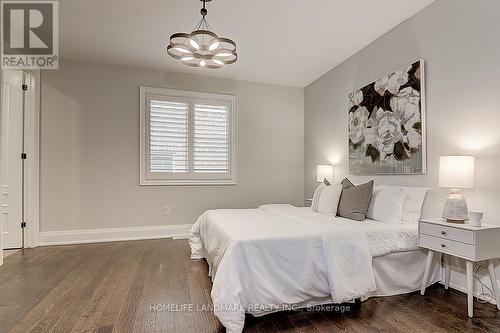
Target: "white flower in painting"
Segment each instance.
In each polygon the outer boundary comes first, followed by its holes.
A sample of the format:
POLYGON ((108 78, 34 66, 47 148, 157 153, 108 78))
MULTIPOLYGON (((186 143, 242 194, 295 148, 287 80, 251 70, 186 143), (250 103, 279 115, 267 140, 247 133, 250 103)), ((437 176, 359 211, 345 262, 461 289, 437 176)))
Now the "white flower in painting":
POLYGON ((349 110, 354 106, 359 105, 363 100, 363 92, 360 90, 356 90, 356 91, 349 94, 349 110))
POLYGON ((401 129, 401 125, 393 112, 384 110, 379 108, 376 113, 375 132, 378 138, 378 150, 386 155, 394 153, 394 144, 402 140, 403 136, 401 129))
POLYGON ((368 121, 369 111, 364 107, 360 107, 354 111, 349 113, 349 138, 352 142, 354 144, 360 143, 364 137, 364 131, 366 127, 368 121))
POLYGON ((392 97, 390 103, 391 108, 401 124, 407 132, 405 136, 405 143, 407 143, 410 148, 419 148, 421 145, 421 134, 413 128, 415 124, 421 122, 420 107, 419 105, 420 101, 420 93, 412 88, 408 87, 402 90, 392 97))
POLYGON ((411 118, 420 113, 419 107, 420 97, 420 93, 409 86, 400 91, 391 98, 390 104, 391 108, 398 116, 406 121, 411 118))
POLYGON ((407 143, 410 148, 420 148, 422 143, 422 139, 421 134, 416 131, 415 129, 411 128, 407 130, 407 133, 404 138, 404 142, 407 143))
POLYGON ((388 88, 388 81, 389 79, 386 75, 385 77, 380 79, 375 82, 374 89, 382 96, 384 96, 385 92, 388 88))
POLYGON ((407 83, 409 78, 408 71, 411 67, 408 68, 399 70, 389 75, 388 80, 388 89, 392 94, 396 94, 399 90, 401 86, 407 83))

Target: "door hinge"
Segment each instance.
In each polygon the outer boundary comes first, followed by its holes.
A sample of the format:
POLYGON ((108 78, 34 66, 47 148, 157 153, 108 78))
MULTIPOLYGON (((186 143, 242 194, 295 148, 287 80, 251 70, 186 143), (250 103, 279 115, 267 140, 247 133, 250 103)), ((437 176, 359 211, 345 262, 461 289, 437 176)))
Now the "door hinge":
POLYGON ((26 222, 21 222, 21 228, 25 228, 26 226, 26 222))
POLYGON ((21 159, 23 160, 27 159, 27 154, 25 153, 21 153, 21 159))
POLYGON ((28 86, 26 84, 22 84, 22 89, 23 91, 27 91, 28 90, 28 86))

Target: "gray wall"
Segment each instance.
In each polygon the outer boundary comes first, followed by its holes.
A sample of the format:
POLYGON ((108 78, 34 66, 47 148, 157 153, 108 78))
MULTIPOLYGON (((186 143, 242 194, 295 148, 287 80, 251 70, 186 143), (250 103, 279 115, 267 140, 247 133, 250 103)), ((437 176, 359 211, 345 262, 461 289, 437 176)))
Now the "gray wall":
POLYGON ((63 61, 59 70, 43 71, 41 93, 41 231, 147 226, 194 223, 198 215, 206 209, 231 207, 236 208, 254 207, 263 203, 280 203, 303 204, 303 159, 303 89, 154 71, 68 61, 63 61), (146 85, 176 89, 234 94, 238 95, 237 140, 236 152, 237 170, 237 186, 139 186, 139 85, 146 85), (162 216, 162 210, 167 204, 172 209, 171 216, 162 216))
POLYGON ((435 189, 428 195, 424 208, 424 216, 439 216, 448 190, 437 188, 438 180, 439 156, 451 154, 468 154, 476 156, 476 166, 475 189, 463 191, 468 200, 469 208, 473 210, 484 210, 486 222, 500 224, 500 178, 498 174, 500 167, 500 44, 498 40, 500 25, 498 18, 500 11, 500 2, 492 0, 439 0, 416 15, 395 28, 305 88, 305 196, 311 196, 315 186, 315 168, 316 164, 333 163, 336 181, 348 176, 358 183, 373 178, 380 184, 402 184, 414 186, 427 186, 435 189), (416 176, 393 176, 357 177, 348 175, 347 110, 347 95, 352 91, 420 58, 425 59, 427 122, 427 174, 416 176))

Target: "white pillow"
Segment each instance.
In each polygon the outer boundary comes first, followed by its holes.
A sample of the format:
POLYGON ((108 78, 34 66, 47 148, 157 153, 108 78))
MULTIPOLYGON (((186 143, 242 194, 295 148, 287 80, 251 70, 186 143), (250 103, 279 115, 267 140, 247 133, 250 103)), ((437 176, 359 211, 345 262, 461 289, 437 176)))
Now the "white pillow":
POLYGON ((311 205, 311 209, 316 212, 318 211, 319 198, 320 198, 321 193, 326 186, 324 183, 321 183, 317 188, 314 193, 313 196, 312 204, 311 205))
POLYGON ((342 184, 334 184, 327 186, 324 184, 320 184, 314 193, 312 205, 311 207, 313 211, 323 214, 328 215, 336 215, 341 193, 342 193, 342 184))
POLYGON ((420 220, 423 203, 425 199, 426 193, 431 189, 422 187, 406 187, 402 186, 380 185, 381 188, 397 188, 401 189, 401 195, 405 197, 403 207, 403 211, 402 222, 407 223, 416 223, 420 220))
POLYGON ((382 222, 395 223, 401 223, 403 215, 403 207, 405 200, 405 196, 402 195, 402 189, 397 187, 386 187, 376 186, 373 191, 372 197, 370 203, 367 214, 367 218, 368 218, 382 222))

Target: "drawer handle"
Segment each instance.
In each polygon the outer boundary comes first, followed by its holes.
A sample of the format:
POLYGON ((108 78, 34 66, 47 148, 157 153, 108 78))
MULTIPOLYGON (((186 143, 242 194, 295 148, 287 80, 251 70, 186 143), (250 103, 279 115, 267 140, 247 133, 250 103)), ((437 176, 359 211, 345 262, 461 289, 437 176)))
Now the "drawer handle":
POLYGON ((445 231, 441 231, 441 235, 446 235, 446 232, 445 231))
POLYGON ((441 247, 444 248, 447 246, 445 244, 441 244, 441 247))

